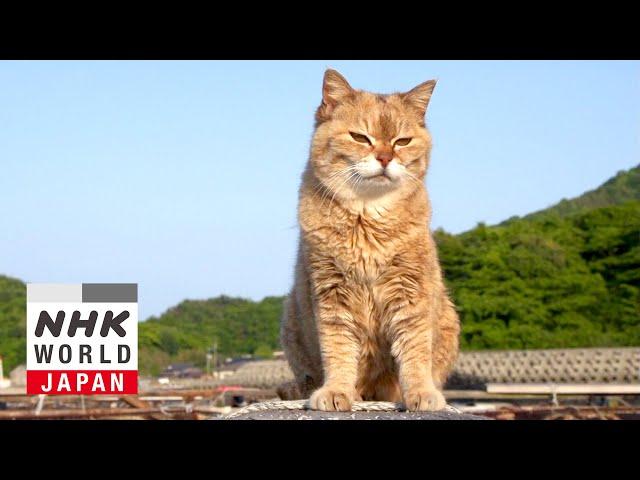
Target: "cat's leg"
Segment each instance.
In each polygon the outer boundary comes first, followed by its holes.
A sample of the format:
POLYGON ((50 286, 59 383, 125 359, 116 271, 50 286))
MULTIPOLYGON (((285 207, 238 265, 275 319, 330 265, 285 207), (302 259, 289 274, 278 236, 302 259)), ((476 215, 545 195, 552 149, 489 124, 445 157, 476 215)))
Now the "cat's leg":
POLYGON ((434 381, 438 388, 443 388, 447 378, 453 368, 458 355, 459 347, 460 324, 458 315, 453 304, 446 293, 443 293, 443 297, 441 301, 441 312, 437 319, 437 326, 435 334, 433 350, 433 373, 434 381))
POLYGON ((391 343, 391 352, 397 362, 399 380, 403 395, 404 403, 408 411, 424 411, 439 410, 445 407, 446 403, 443 395, 438 387, 433 375, 433 343, 436 311, 432 296, 419 296, 417 301, 407 302, 400 308, 396 310, 389 322, 389 331, 391 343))
POLYGON ((356 331, 354 318, 346 298, 346 293, 344 287, 336 287, 322 292, 316 299, 316 320, 324 373, 324 383, 322 387, 314 392, 310 399, 311 408, 318 410, 331 411, 350 411, 352 404, 359 396, 355 390, 357 379, 360 350, 360 342, 356 331))
MULTIPOLYGON (((285 301, 280 336, 283 349, 290 367, 294 375, 294 381, 282 384, 275 390, 282 400, 294 400, 307 398, 322 382, 321 369, 319 365, 313 365, 313 356, 305 345, 304 328, 303 321, 297 299, 295 287, 285 301)), ((319 357, 315 363, 320 363, 319 357)))

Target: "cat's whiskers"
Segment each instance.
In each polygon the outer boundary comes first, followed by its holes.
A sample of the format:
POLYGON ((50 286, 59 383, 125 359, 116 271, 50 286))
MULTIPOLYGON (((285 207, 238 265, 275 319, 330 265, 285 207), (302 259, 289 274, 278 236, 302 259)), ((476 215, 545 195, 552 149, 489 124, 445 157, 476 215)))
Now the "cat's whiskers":
POLYGON ((335 182, 339 181, 343 172, 339 171, 332 174, 324 181, 320 181, 314 188, 313 195, 312 197, 314 201, 321 195, 320 201, 322 206, 325 196, 327 196, 331 190, 330 186, 335 182))
POLYGON ((354 166, 349 166, 344 169, 334 172, 328 176, 324 182, 320 181, 318 183, 314 189, 314 200, 320 192, 325 193, 329 187, 325 184, 330 184, 334 181, 339 179, 340 176, 353 167, 354 166))
POLYGON ((347 184, 352 178, 356 177, 363 178, 357 170, 351 172, 349 176, 343 182, 338 189, 335 189, 334 193, 331 199, 330 204, 333 203, 334 200, 338 192, 347 185, 347 184))
POLYGON ((411 180, 415 181, 419 186, 424 186, 424 182, 412 174, 405 168, 404 173, 405 176, 411 180))
POLYGON ((325 201, 329 194, 333 191, 333 187, 340 181, 342 180, 342 176, 346 173, 347 169, 344 169, 337 172, 333 175, 327 181, 322 183, 321 186, 322 192, 322 196, 320 200, 320 208, 322 209, 325 201))
POLYGON ((331 198, 330 205, 332 203, 338 191, 343 188, 353 175, 358 173, 356 172, 357 165, 351 165, 337 172, 327 183, 325 191, 321 199, 320 209, 324 209, 324 203, 328 197, 329 193, 334 192, 331 198), (342 182, 337 189, 335 188, 341 180, 342 182), (346 177, 342 176, 346 175, 346 177))

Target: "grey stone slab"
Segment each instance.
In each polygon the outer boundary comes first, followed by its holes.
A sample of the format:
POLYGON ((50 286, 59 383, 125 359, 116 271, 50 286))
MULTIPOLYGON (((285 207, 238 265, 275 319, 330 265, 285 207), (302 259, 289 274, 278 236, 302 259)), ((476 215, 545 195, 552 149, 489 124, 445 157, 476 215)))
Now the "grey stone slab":
POLYGON ((308 410, 268 410, 264 411, 249 412, 229 420, 489 420, 488 418, 469 414, 462 414, 448 411, 428 412, 380 412, 374 411, 342 412, 328 412, 308 410))

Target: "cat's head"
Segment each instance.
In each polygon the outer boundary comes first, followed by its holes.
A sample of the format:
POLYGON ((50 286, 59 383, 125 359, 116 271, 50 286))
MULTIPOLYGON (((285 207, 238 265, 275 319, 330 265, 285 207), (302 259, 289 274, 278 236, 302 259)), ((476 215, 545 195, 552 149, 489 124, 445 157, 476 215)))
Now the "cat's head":
POLYGON ((353 89, 344 77, 335 70, 326 70, 324 78, 321 104, 316 111, 316 128, 312 143, 311 161, 315 175, 335 197, 351 199, 369 199, 383 196, 391 192, 410 191, 421 186, 427 169, 431 147, 431 137, 426 128, 424 118, 436 81, 431 80, 419 85, 408 92, 383 95, 353 89))

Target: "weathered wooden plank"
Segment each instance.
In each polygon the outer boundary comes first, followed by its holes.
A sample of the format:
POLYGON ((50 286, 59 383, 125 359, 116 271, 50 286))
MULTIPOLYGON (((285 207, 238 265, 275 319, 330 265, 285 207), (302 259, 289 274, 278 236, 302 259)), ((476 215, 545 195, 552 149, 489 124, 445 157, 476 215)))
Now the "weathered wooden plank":
POLYGON ((24 410, 0 411, 0 420, 16 419, 48 419, 71 418, 89 418, 94 417, 98 418, 124 416, 148 416, 146 415, 161 413, 160 408, 121 408, 107 409, 103 408, 101 409, 66 409, 44 410, 37 414, 32 410, 24 410))
POLYGON ((500 394, 524 394, 547 395, 555 394, 560 395, 633 395, 640 394, 640 385, 630 384, 579 384, 559 383, 555 384, 549 383, 540 384, 524 383, 487 383, 487 393, 500 394))
MULTIPOLYGON (((152 405, 148 402, 144 401, 133 395, 125 395, 119 398, 124 402, 138 409, 152 409, 152 405)), ((168 416, 163 413, 164 412, 159 411, 159 413, 152 413, 148 414, 148 418, 159 420, 165 420, 169 418, 168 416)))

